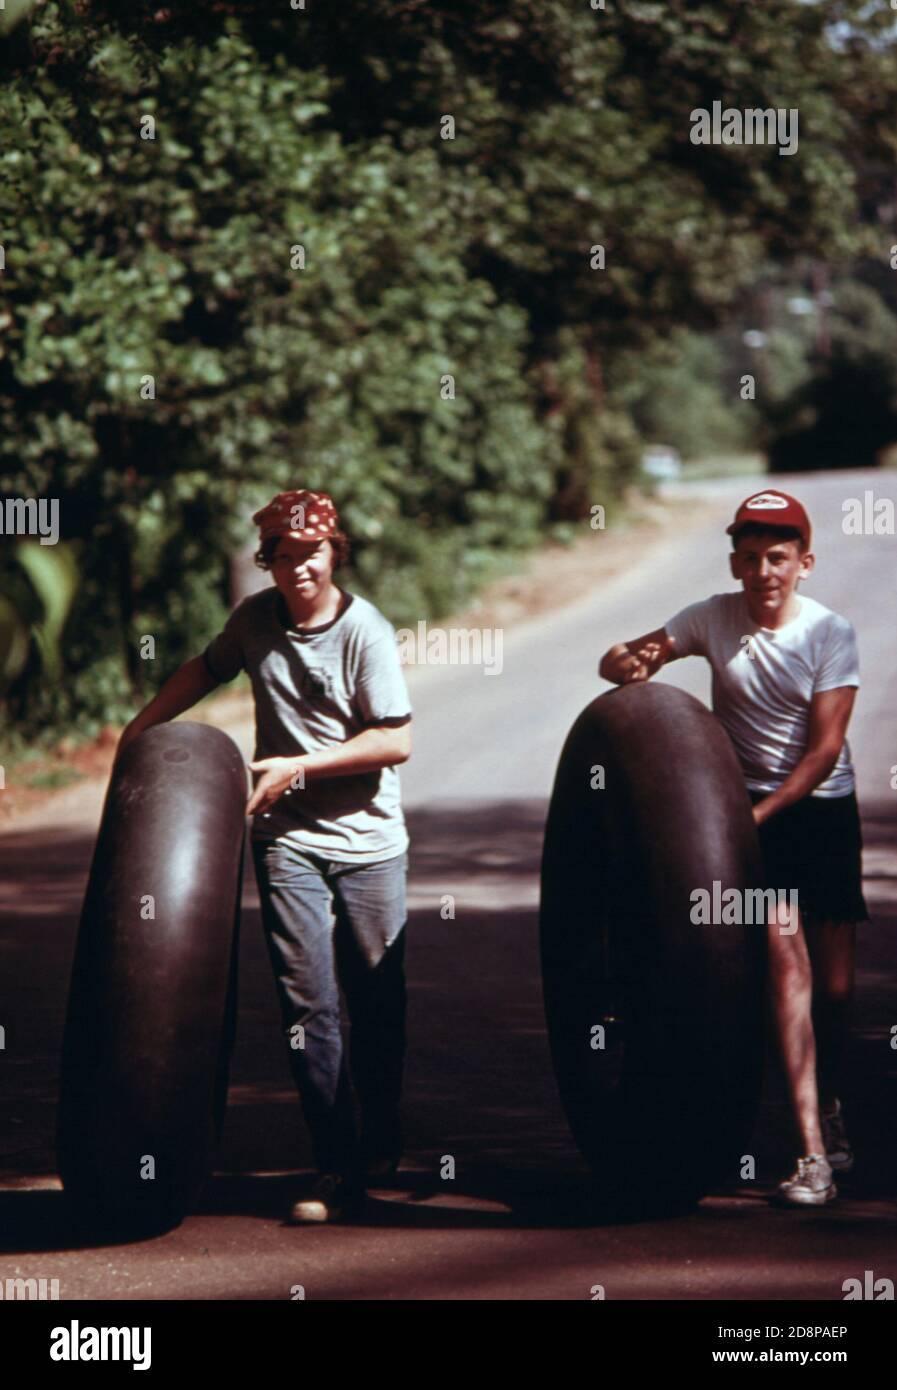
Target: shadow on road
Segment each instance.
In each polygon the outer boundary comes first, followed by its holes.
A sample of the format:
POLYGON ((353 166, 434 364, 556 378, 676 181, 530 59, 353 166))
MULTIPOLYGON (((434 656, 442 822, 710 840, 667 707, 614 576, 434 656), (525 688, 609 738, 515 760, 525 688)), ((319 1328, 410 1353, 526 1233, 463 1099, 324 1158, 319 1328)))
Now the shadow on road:
MULTIPOLYGON (((545 1037, 538 955, 537 886, 546 803, 496 802, 433 806, 408 816, 412 842, 408 951, 410 1048, 405 1095, 407 1165, 393 1190, 374 1193, 365 1224, 377 1227, 495 1228, 586 1226, 602 1219, 590 1204, 588 1177, 570 1139, 556 1094, 545 1037), (448 1157, 454 1161, 454 1180, 440 1177, 448 1157), (446 894, 454 898, 454 917, 443 916, 446 894)), ((29 831, 0 838, 0 964, 6 985, 0 1154, 0 1249, 17 1251, 73 1248, 60 1191, 8 1189, 55 1172, 53 1144, 59 1051, 78 914, 93 845, 92 836, 29 831)), ((279 1218, 297 1172, 310 1167, 308 1145, 279 1032, 274 990, 250 873, 244 900, 238 1035, 223 1146, 197 1212, 279 1218)), ((883 802, 863 809, 866 849, 877 865, 869 884, 873 925, 860 929, 858 999, 844 1107, 860 1159, 855 1176, 842 1182, 845 1201, 817 1216, 843 1228, 891 1215, 897 1154, 897 1077, 890 1045, 897 955, 897 895, 893 883, 894 808, 883 802)), ((755 1139, 758 1183, 734 1182, 713 1195, 735 1215, 761 1202, 764 1186, 781 1177, 797 1150, 776 1068, 771 1062, 755 1139)))

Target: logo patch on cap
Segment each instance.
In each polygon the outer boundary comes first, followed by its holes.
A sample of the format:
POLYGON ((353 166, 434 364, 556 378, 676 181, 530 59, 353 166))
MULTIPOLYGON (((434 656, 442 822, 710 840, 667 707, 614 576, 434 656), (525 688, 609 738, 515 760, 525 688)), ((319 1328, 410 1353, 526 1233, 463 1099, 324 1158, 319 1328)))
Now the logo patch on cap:
POLYGON ((787 508, 789 504, 787 499, 778 495, 764 492, 749 499, 744 505, 748 509, 782 509, 787 508))

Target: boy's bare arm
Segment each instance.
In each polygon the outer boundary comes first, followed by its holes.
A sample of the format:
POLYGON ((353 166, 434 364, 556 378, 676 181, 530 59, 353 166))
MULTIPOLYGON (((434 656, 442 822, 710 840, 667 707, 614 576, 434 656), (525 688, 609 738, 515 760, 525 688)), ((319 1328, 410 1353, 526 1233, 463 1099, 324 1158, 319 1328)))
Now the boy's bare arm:
POLYGON ((829 776, 837 761, 844 742, 857 691, 857 687, 842 687, 813 695, 810 706, 807 745, 804 755, 778 788, 754 807, 754 819, 758 824, 806 796, 829 776))
POLYGON ((411 753, 411 720, 399 726, 370 726, 342 744, 315 752, 288 757, 275 757, 250 763, 251 770, 261 775, 247 806, 247 814, 268 810, 287 789, 292 789, 294 779, 302 772, 301 788, 306 780, 363 774, 407 761, 411 753))
POLYGON ((169 721, 195 704, 219 684, 209 671, 202 657, 198 655, 182 665, 165 683, 157 694, 135 717, 124 729, 117 750, 117 758, 131 741, 146 729, 160 723, 169 721))
POLYGON ((599 665, 599 676, 617 685, 650 679, 667 662, 678 659, 674 639, 668 636, 663 627, 631 641, 613 646, 604 654, 599 665))

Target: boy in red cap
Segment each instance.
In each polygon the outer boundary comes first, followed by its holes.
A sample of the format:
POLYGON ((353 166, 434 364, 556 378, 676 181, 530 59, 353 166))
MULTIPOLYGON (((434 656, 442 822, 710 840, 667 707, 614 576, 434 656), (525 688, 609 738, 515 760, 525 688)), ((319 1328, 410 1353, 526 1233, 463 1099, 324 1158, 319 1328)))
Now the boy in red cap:
POLYGON ((410 704, 391 624, 370 602, 333 584, 333 569, 348 558, 349 546, 330 496, 303 489, 279 494, 253 517, 261 533, 256 563, 273 574, 274 585, 242 601, 204 652, 181 667, 123 733, 120 748, 150 725, 171 719, 244 668, 251 676, 256 718, 255 772, 260 774, 246 811, 254 817, 251 839, 269 954, 274 968, 289 1059, 311 1133, 318 1175, 311 1190, 292 1203, 288 1218, 295 1222, 331 1220, 360 1210, 366 1178, 393 1174, 401 1156, 399 1104, 405 1042, 404 927, 408 837, 401 809, 397 766, 410 756, 410 704), (341 1037, 339 991, 342 984, 352 1027, 348 1068, 341 1037), (363 1114, 361 1143, 356 1139, 349 1069, 363 1114))
POLYGON ((743 772, 759 834, 769 887, 797 890, 797 911, 781 907, 768 927, 770 998, 791 1101, 804 1147, 793 1176, 778 1186, 777 1197, 790 1205, 820 1205, 836 1197, 833 1169, 845 1173, 854 1165, 837 1095, 854 977, 855 925, 868 918, 861 882, 861 834, 852 763, 846 733, 859 682, 856 641, 852 623, 796 590, 814 567, 809 519, 799 500, 771 488, 746 498, 726 532, 732 537, 731 572, 743 591, 718 594, 686 607, 653 632, 610 648, 601 661, 598 674, 618 685, 650 678, 667 662, 693 654, 705 656, 713 670, 713 709, 731 738, 743 772))

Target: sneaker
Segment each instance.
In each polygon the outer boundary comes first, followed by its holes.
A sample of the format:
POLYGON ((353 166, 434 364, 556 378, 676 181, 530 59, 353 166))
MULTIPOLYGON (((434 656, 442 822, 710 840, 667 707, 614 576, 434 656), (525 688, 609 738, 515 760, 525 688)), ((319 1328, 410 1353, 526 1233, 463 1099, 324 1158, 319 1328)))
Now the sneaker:
POLYGON ((300 1224, 332 1222, 359 1215, 364 1199, 364 1191, 338 1174, 321 1174, 314 1183, 309 1193, 292 1203, 286 1220, 291 1224, 300 1224))
POLYGON ((854 1165, 854 1154, 846 1135, 840 1101, 835 1099, 832 1107, 822 1110, 821 1115, 822 1130, 826 1151, 826 1156, 831 1167, 840 1174, 845 1174, 851 1171, 854 1165))
POLYGON ((778 1200, 789 1205, 822 1205, 834 1199, 837 1194, 837 1189, 832 1179, 832 1169, 825 1155, 821 1154, 812 1154, 798 1158, 796 1171, 790 1178, 778 1185, 777 1194, 778 1200))

